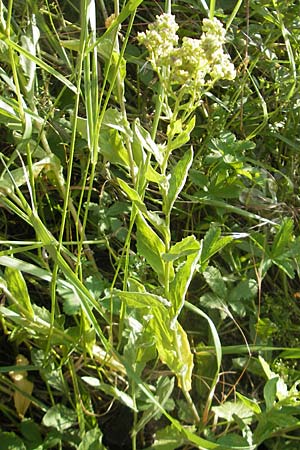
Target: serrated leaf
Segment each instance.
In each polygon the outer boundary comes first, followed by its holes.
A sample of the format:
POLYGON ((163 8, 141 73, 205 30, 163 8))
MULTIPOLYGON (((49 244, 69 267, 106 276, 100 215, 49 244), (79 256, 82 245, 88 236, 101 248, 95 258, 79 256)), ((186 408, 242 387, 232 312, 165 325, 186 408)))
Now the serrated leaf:
POLYGON ((221 298, 225 299, 227 295, 227 288, 220 271, 215 267, 209 265, 203 273, 203 275, 207 283, 211 289, 215 294, 221 298))
POLYGON ((200 297, 200 302, 201 306, 212 309, 224 310, 224 301, 214 293, 209 292, 200 297))

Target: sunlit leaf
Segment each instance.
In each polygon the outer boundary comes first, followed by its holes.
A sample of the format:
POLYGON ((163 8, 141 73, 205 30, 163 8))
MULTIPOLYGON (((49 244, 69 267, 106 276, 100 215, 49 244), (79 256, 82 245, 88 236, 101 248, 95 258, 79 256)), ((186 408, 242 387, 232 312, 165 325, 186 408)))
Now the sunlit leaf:
POLYGON ((140 255, 144 257, 149 265, 150 265, 157 275, 159 279, 162 284, 164 283, 165 271, 165 263, 162 258, 162 254, 163 254, 165 250, 165 246, 161 239, 149 225, 143 217, 139 214, 136 221, 137 225, 137 248, 140 255))
POLYGON ((169 184, 168 192, 167 192, 165 208, 165 213, 168 213, 172 208, 179 194, 185 185, 188 174, 189 169, 191 166, 193 159, 193 151, 191 147, 178 162, 175 167, 171 169, 169 184))
POLYGON ((42 420, 43 425, 47 427, 52 427, 61 432, 65 431, 75 425, 77 420, 77 416, 75 411, 61 404, 58 404, 53 406, 47 411, 42 420))
POLYGON ((34 312, 31 304, 31 300, 28 292, 26 283, 24 278, 22 274, 18 269, 11 267, 6 267, 5 272, 5 281, 6 279, 8 289, 11 293, 15 299, 20 305, 22 307, 27 311, 28 315, 32 318, 34 317, 34 312))

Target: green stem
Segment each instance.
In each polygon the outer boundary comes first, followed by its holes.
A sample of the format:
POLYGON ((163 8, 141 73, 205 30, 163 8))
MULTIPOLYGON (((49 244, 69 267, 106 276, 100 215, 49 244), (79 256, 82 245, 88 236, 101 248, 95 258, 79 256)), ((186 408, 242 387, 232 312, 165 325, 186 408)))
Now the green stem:
POLYGON ((216 0, 210 0, 210 5, 209 18, 211 21, 214 17, 216 2, 216 0))

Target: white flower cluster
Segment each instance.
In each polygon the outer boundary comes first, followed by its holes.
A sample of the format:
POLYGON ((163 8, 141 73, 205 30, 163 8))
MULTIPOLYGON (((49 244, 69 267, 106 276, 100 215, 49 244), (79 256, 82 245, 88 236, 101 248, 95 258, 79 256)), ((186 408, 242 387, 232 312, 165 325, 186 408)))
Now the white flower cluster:
POLYGON ((176 33, 179 27, 175 20, 174 16, 170 14, 163 14, 156 17, 156 21, 148 26, 146 33, 138 33, 138 37, 139 43, 144 44, 148 50, 149 54, 149 59, 154 69, 157 70, 168 65, 175 46, 178 44, 178 37, 176 33))
POLYGON ((149 59, 153 67, 158 73, 162 81, 169 91, 172 91, 172 85, 178 90, 182 88, 186 93, 198 92, 200 97, 204 87, 210 87, 216 80, 223 79, 233 80, 236 74, 234 66, 231 62, 228 54, 224 53, 223 46, 225 42, 225 30, 219 20, 215 18, 213 20, 203 19, 203 32, 200 39, 194 39, 187 37, 183 38, 181 46, 178 46, 178 38, 177 34, 178 26, 173 15, 169 14, 162 14, 156 18, 157 20, 152 24, 150 24, 147 32, 138 34, 139 43, 144 44, 149 52, 149 59), (163 72, 163 68, 168 69, 163 72))

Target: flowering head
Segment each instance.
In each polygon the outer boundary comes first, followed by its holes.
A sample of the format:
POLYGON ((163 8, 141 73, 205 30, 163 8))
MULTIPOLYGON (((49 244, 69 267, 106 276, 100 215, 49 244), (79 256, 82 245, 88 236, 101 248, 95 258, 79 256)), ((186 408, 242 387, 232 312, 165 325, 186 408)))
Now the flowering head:
POLYGON ((178 95, 178 90, 191 95, 195 98, 200 98, 205 88, 212 86, 216 80, 223 79, 234 80, 236 72, 228 54, 224 53, 223 46, 225 42, 225 30, 221 22, 216 18, 203 20, 203 32, 200 39, 193 39, 188 37, 184 37, 180 46, 178 44, 178 38, 177 34, 178 26, 173 15, 169 14, 163 14, 157 17, 154 23, 149 25, 148 30, 144 33, 139 33, 138 38, 139 42, 145 45, 149 53, 149 59, 153 67, 157 72, 167 92, 171 95, 178 95))
POLYGON ((170 14, 163 14, 159 16, 156 16, 156 21, 148 26, 148 30, 143 33, 138 33, 138 37, 139 43, 145 45, 148 51, 150 56, 149 58, 154 69, 156 70, 161 67, 168 66, 171 55, 178 42, 178 37, 176 33, 178 29, 178 25, 175 20, 174 16, 170 14))

